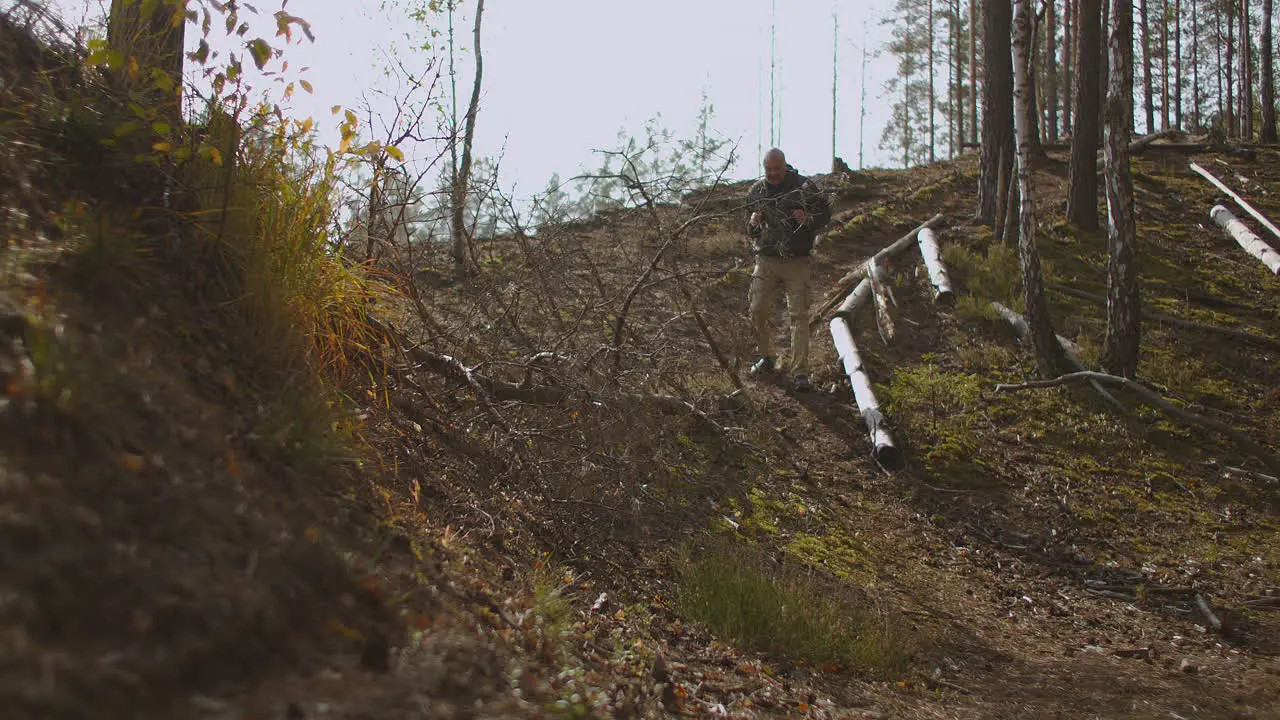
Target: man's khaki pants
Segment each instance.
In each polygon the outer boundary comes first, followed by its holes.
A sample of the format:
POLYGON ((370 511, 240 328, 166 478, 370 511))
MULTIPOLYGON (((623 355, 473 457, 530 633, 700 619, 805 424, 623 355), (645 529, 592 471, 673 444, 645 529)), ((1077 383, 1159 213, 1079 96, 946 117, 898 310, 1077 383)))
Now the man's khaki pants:
POLYGON ((785 290, 792 335, 790 368, 793 375, 807 375, 809 338, 808 317, 811 262, 809 256, 786 258, 758 255, 749 294, 750 315, 760 354, 776 359, 772 315, 779 289, 785 290))

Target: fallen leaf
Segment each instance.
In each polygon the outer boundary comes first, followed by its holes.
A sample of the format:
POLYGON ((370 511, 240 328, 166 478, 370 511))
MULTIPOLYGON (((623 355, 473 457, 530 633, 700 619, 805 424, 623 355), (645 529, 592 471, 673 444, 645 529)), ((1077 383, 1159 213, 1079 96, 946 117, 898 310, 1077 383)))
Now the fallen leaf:
POLYGON ((122 464, 127 471, 133 473, 137 473, 144 469, 146 462, 143 456, 131 453, 124 453, 122 456, 122 464))

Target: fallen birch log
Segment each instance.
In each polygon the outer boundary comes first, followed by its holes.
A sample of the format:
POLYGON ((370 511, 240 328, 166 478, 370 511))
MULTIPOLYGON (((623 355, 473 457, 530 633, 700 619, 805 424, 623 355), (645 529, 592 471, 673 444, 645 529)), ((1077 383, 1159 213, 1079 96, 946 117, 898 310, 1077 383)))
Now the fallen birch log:
MULTIPOLYGON (((1027 320, 1022 315, 998 302, 992 302, 991 307, 999 313, 1013 328, 1018 335, 1020 342, 1025 346, 1031 346, 1033 342, 1031 329, 1027 320)), ((1078 372, 1088 370, 1079 359, 1082 350, 1078 344, 1060 335, 1055 335, 1063 350, 1066 358, 1071 367, 1078 372)), ((1128 412, 1127 408, 1104 387, 1097 380, 1090 383, 1097 393, 1106 401, 1121 412, 1128 412)))
POLYGON ((945 216, 939 213, 880 251, 838 280, 834 288, 823 301, 819 307, 810 317, 810 327, 814 326, 824 319, 827 313, 838 306, 843 298, 854 289, 872 262, 881 263, 888 258, 901 252, 913 243, 918 232, 924 229, 937 227, 945 221, 945 216))
POLYGON ((1280 238, 1280 229, 1240 196, 1208 171, 1196 163, 1192 162, 1189 167, 1203 177, 1229 197, 1238 205, 1252 216, 1278 238, 1280 238))
POLYGON ((1225 436, 1252 454, 1273 473, 1280 475, 1280 457, 1272 453, 1240 431, 1215 419, 1194 413, 1179 407, 1149 388, 1133 380, 1104 373, 1084 371, 1069 374, 1047 380, 1031 381, 1019 384, 1000 384, 995 388, 996 392, 1014 391, 1054 387, 1074 382, 1092 381, 1121 386, 1133 392, 1146 402, 1160 409, 1173 418, 1191 427, 1208 428, 1225 436))
POLYGON ((1251 230, 1222 205, 1215 205, 1209 214, 1214 222, 1224 229, 1245 251, 1259 260, 1274 274, 1280 275, 1280 254, 1251 230))
MULTIPOLYGON (((1140 314, 1143 318, 1177 327, 1225 336, 1267 348, 1280 349, 1280 341, 1240 330, 1194 322, 1163 313, 1142 309, 1140 314)), ((1067 286, 1050 283, 1046 287, 1057 292, 1089 301, 1103 306, 1107 305, 1107 299, 1103 296, 1067 286)))
POLYGON ((940 247, 937 240, 936 234, 932 228, 923 228, 918 233, 918 241, 933 291, 935 303, 950 305, 955 304, 955 298, 947 270, 943 262, 940 247))
POLYGON ((871 296, 872 290, 870 278, 863 278, 854 289, 836 309, 835 314, 838 317, 851 318, 858 308, 865 304, 871 296))
POLYGON ((888 345, 892 343, 895 335, 895 326, 889 309, 891 304, 896 306, 896 301, 888 284, 887 279, 873 259, 868 269, 867 278, 870 282, 872 296, 874 301, 877 330, 884 344, 888 345))
POLYGON ((865 370, 864 364, 854 342, 852 331, 846 319, 841 316, 830 320, 830 329, 834 343, 852 387, 854 398, 868 431, 873 448, 873 457, 881 466, 891 470, 900 469, 903 464, 902 454, 896 446, 888 428, 888 423, 873 392, 871 382, 865 370))

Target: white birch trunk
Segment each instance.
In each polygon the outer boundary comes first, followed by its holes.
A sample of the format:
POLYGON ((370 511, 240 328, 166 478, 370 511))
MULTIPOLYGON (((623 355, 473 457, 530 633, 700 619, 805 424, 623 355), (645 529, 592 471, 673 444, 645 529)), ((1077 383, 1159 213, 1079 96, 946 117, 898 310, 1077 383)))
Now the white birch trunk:
POLYGON ((1280 275, 1280 254, 1260 237, 1254 233, 1241 221, 1222 205, 1215 205, 1210 214, 1211 218, 1221 227, 1247 252, 1262 262, 1274 274, 1280 275))
POLYGON ((881 410, 863 362, 855 344, 850 326, 843 317, 835 317, 830 322, 830 329, 834 343, 850 381, 855 401, 869 433, 875 460, 888 470, 901 468, 903 459, 889 431, 887 419, 881 410))
POLYGON ((918 233, 918 241, 932 288, 935 302, 949 305, 954 304, 955 299, 948 273, 942 259, 940 247, 937 240, 936 234, 931 228, 925 228, 918 233))

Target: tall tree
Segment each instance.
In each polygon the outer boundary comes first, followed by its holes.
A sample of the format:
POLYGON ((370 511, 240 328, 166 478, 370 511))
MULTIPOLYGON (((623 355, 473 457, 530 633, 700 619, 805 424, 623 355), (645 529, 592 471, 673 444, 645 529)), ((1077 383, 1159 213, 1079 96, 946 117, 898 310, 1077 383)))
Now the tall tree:
POLYGON ((1048 141, 1053 142, 1058 139, 1059 127, 1059 103, 1058 88, 1059 84, 1057 46, 1057 18, 1055 14, 1056 0, 1048 0, 1046 5, 1045 34, 1046 46, 1045 50, 1046 70, 1044 86, 1044 92, 1046 104, 1046 133, 1048 141))
POLYGON ((451 238, 452 242, 451 253, 455 268, 461 270, 465 268, 467 259, 468 237, 466 221, 466 210, 472 164, 472 148, 482 84, 483 67, 481 41, 481 32, 484 0, 477 0, 473 32, 474 38, 475 72, 472 92, 465 120, 465 128, 461 155, 456 180, 451 188, 452 208, 451 238))
POLYGON ((1260 69, 1261 115, 1262 124, 1259 141, 1265 143, 1277 143, 1276 111, 1274 94, 1275 84, 1273 61, 1273 0, 1262 0, 1262 30, 1260 42, 1261 65, 1260 69))
POLYGON ((1162 7, 1161 20, 1159 24, 1161 43, 1161 129, 1167 131, 1170 127, 1170 63, 1168 26, 1170 21, 1169 6, 1168 0, 1162 0, 1162 7))
POLYGON ((1239 107, 1240 127, 1241 136, 1246 139, 1253 139, 1253 92, 1251 18, 1248 0, 1239 0, 1240 38, 1238 54, 1240 61, 1239 107))
POLYGON ((1109 43, 1111 61, 1106 108, 1105 172, 1108 215, 1108 244, 1109 248, 1107 322, 1102 358, 1102 368, 1113 374, 1129 378, 1135 377, 1138 363, 1141 329, 1133 187, 1128 150, 1133 124, 1133 30, 1132 5, 1126 1, 1114 2, 1112 26, 1109 43))
POLYGON ((1236 62, 1236 40, 1235 36, 1236 24, 1235 10, 1236 6, 1234 0, 1228 0, 1226 22, 1227 32, 1225 65, 1221 68, 1226 81, 1225 113, 1227 133, 1232 137, 1238 137, 1239 133, 1238 118, 1236 111, 1235 77, 1232 72, 1236 62))
POLYGON ((1140 0, 1140 18, 1141 44, 1144 78, 1144 104, 1146 124, 1146 133, 1155 132, 1154 95, 1150 35, 1149 11, 1148 0, 1140 0))
POLYGON ((839 57, 838 53, 839 43, 839 22, 838 11, 833 10, 833 51, 832 80, 832 147, 831 152, 833 173, 836 169, 834 160, 838 155, 837 147, 838 127, 838 77, 839 57))
POLYGON ((936 25, 936 18, 934 12, 934 0, 926 0, 927 50, 927 90, 928 112, 928 157, 930 163, 934 163, 936 159, 936 89, 935 76, 936 66, 935 53, 936 39, 935 35, 936 25))
POLYGON ((1014 138, 1012 58, 1010 53, 1012 13, 1010 0, 984 0, 983 13, 983 50, 985 73, 983 84, 983 105, 978 218, 985 223, 994 223, 1000 203, 999 177, 1012 163, 1014 151, 1014 138))
POLYGON ((1173 23, 1175 40, 1174 59, 1175 79, 1174 83, 1173 98, 1175 112, 1174 127, 1179 130, 1184 129, 1183 115, 1184 111, 1183 104, 1183 64, 1182 47, 1183 25, 1182 0, 1176 0, 1175 5, 1173 23))
POLYGON ((1079 0, 1077 18, 1078 55, 1080 63, 1076 76, 1075 109, 1076 122, 1072 138, 1071 162, 1068 207, 1068 220, 1076 226, 1087 229, 1095 229, 1099 226, 1098 207, 1098 188, 1096 158, 1099 147, 1099 108, 1101 104, 1101 57, 1102 37, 1101 0, 1079 0))
POLYGON ((1062 349, 1056 338, 1044 295, 1042 269, 1035 238, 1036 216, 1031 169, 1033 128, 1027 121, 1032 114, 1027 107, 1034 103, 1031 61, 1034 19, 1031 0, 1015 0, 1013 8, 1013 80, 1014 87, 1017 160, 1017 179, 1020 201, 1018 245, 1027 318, 1030 327, 1038 369, 1046 377, 1056 377, 1062 364, 1062 349))
POLYGON ((1063 75, 1061 86, 1062 94, 1062 102, 1061 107, 1062 114, 1061 133, 1069 135, 1073 133, 1072 111, 1073 93, 1073 57, 1075 38, 1075 21, 1077 0, 1064 0, 1063 7, 1064 20, 1063 25, 1063 39, 1061 47, 1061 63, 1063 75))
POLYGON ((1201 128, 1201 98, 1204 94, 1199 86, 1199 0, 1190 0, 1192 7, 1192 129, 1198 133, 1201 128))
POLYGON ((961 0, 952 0, 950 10, 950 27, 952 94, 953 109, 949 114, 954 123, 952 155, 958 154, 961 150, 963 143, 967 141, 966 124, 964 55, 964 24, 961 15, 961 0))
POLYGON ((969 0, 969 38, 968 59, 969 71, 968 76, 970 80, 969 91, 969 127, 970 131, 969 142, 977 144, 979 135, 978 112, 978 94, 979 74, 977 69, 978 55, 977 39, 979 34, 979 0, 969 0))

